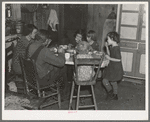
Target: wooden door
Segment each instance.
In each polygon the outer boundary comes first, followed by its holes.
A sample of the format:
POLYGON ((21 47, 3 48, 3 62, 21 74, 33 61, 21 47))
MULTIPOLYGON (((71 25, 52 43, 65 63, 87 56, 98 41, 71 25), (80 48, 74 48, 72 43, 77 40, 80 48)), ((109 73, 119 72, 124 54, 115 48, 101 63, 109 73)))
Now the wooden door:
POLYGON ((120 42, 120 44, 122 57, 122 61, 125 74, 125 76, 133 77, 138 78, 145 78, 145 36, 146 38, 145 31, 145 19, 144 4, 124 4, 122 5, 121 5, 119 10, 118 11, 119 15, 117 23, 117 30, 120 35, 121 44, 120 42))

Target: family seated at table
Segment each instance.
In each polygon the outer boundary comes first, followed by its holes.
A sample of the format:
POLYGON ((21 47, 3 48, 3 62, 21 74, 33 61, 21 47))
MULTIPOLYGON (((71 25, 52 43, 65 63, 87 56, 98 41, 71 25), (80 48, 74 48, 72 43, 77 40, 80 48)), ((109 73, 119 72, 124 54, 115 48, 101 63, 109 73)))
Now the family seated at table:
MULTIPOLYGON (((19 56, 23 56, 25 58, 29 57, 35 60, 36 64, 37 71, 40 79, 41 79, 40 84, 41 86, 46 85, 52 84, 55 79, 60 76, 64 77, 63 78, 64 84, 64 90, 63 94, 66 95, 71 91, 67 91, 67 85, 68 81, 67 76, 67 70, 65 64, 66 61, 65 56, 65 50, 67 49, 71 49, 76 50, 72 52, 77 54, 78 57, 82 57, 83 54, 88 54, 96 52, 99 52, 99 46, 96 39, 96 32, 92 30, 88 31, 87 35, 83 30, 80 30, 76 31, 75 36, 75 43, 73 44, 69 43, 68 45, 55 47, 57 45, 51 45, 52 39, 51 41, 51 36, 47 30, 41 29, 37 31, 37 28, 33 25, 29 24, 31 25, 27 25, 28 30, 30 30, 18 43, 15 49, 13 61, 13 70, 15 71, 19 71, 19 75, 20 73, 20 67, 18 59, 19 56)), ((90 66, 80 66, 78 70, 79 70, 80 75, 79 75, 81 80, 85 80, 89 78, 92 74, 93 77, 95 73, 93 70, 90 66)), ((109 60, 112 60, 120 63, 120 56, 120 52, 118 52, 119 57, 115 57, 119 59, 119 61, 114 59, 110 58, 111 54, 106 56, 109 60)), ((120 68, 121 74, 120 72, 117 80, 120 80, 122 75, 122 68, 120 68)), ((105 71, 105 81, 102 81, 104 85, 108 74, 105 71)), ((92 55, 86 55, 90 57, 87 58, 91 58, 92 55)), ((117 66, 121 67, 121 63, 117 66)), ((99 77, 101 77, 101 73, 100 71, 99 77)), ((111 43, 112 45, 115 43, 111 43)), ((115 77, 117 76, 112 76, 115 77)))

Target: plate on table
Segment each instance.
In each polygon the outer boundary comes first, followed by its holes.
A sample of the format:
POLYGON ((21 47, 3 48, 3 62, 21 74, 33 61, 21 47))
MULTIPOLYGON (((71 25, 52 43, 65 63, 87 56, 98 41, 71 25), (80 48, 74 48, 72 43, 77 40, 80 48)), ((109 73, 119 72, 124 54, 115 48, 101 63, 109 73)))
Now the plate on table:
POLYGON ((74 53, 74 50, 70 50, 72 49, 68 50, 65 50, 70 53, 74 53))
POLYGON ((104 53, 102 52, 97 52, 99 51, 95 52, 94 54, 98 55, 102 55, 104 53))

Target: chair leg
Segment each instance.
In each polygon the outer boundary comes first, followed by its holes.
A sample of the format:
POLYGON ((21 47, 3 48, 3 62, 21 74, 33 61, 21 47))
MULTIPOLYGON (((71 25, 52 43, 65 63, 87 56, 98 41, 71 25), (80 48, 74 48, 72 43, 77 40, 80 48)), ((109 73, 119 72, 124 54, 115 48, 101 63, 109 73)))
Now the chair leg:
POLYGON ((41 97, 41 93, 39 89, 38 91, 37 89, 38 97, 41 97))
POLYGON ((61 108, 61 98, 59 86, 57 86, 58 99, 58 106, 60 110, 61 108))
POLYGON ((80 109, 79 108, 79 104, 80 96, 80 84, 78 87, 77 99, 76 110, 80 109))
POLYGON ((73 80, 72 85, 70 98, 69 109, 70 110, 71 110, 73 97, 74 90, 75 84, 73 80))
POLYGON ((95 110, 97 110, 97 107, 95 95, 93 85, 91 85, 92 94, 95 107, 95 110))

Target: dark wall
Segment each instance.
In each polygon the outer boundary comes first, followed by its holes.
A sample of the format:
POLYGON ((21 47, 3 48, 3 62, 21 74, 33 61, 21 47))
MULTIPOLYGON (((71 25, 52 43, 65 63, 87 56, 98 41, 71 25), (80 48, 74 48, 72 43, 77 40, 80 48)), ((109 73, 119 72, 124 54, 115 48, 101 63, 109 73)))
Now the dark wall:
MULTIPOLYGON (((74 41, 74 32, 78 29, 85 29, 86 31, 91 30, 91 29, 96 31, 97 35, 97 39, 99 44, 101 45, 102 44, 103 26, 106 19, 111 12, 112 11, 112 7, 114 7, 115 10, 114 10, 117 14, 117 5, 113 4, 112 5, 106 4, 49 4, 47 8, 45 9, 42 8, 42 5, 39 5, 38 9, 35 11, 37 11, 36 18, 37 27, 40 29, 48 29, 47 21, 51 9, 55 9, 57 13, 59 21, 58 29, 59 41, 60 41, 60 43, 63 38, 64 31, 67 32, 68 37, 71 42, 74 41)), ((27 23, 33 23, 34 25, 34 20, 35 14, 31 13, 22 13, 22 19, 27 23)))
POLYGON ((74 35, 75 31, 79 29, 83 29, 86 30, 87 24, 87 4, 65 4, 64 7, 64 25, 63 30, 66 31, 70 41, 70 43, 74 43, 74 35))
POLYGON ((112 5, 106 4, 89 4, 88 7, 88 20, 87 27, 87 31, 92 29, 92 30, 96 31, 97 35, 97 40, 100 46, 101 49, 102 42, 103 28, 105 21, 110 13, 112 12, 112 9, 114 6, 114 10, 116 14, 117 12, 117 5, 113 4, 112 5))

